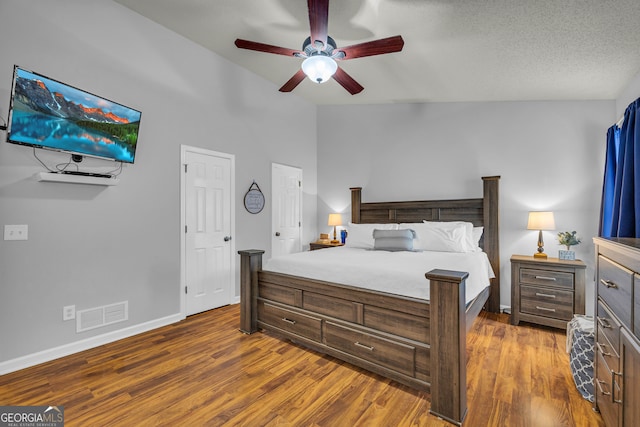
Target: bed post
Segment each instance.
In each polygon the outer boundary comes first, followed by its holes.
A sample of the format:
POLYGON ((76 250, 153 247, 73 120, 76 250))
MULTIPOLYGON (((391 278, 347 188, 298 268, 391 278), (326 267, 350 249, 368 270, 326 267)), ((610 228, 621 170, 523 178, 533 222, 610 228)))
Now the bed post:
POLYGON ((351 193, 351 223, 360 223, 361 218, 360 214, 361 206, 361 193, 362 187, 350 187, 351 193))
POLYGON ((431 398, 430 412, 439 417, 456 424, 461 425, 467 412, 466 393, 466 330, 465 299, 465 281, 469 273, 445 270, 435 269, 425 274, 430 283, 430 324, 431 398))
POLYGON ((500 312, 500 260, 499 237, 499 182, 500 176, 490 176, 486 177, 482 177, 483 183, 483 220, 485 233, 483 248, 488 257, 496 277, 491 280, 491 290, 487 304, 487 310, 496 313, 500 312))
POLYGON ((247 334, 255 333, 258 329, 257 322, 258 275, 258 271, 262 269, 262 255, 266 251, 262 250, 251 249, 247 250, 237 251, 241 258, 240 287, 240 310, 240 331, 247 334))

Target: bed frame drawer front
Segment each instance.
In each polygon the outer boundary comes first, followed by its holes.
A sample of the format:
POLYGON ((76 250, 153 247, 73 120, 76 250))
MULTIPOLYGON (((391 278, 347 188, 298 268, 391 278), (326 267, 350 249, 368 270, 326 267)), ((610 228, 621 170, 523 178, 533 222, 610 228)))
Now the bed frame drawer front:
POLYGON ((560 288, 565 288, 568 290, 573 290, 574 286, 574 275, 571 273, 556 271, 542 270, 526 268, 520 268, 520 283, 533 285, 550 286, 560 288))
POLYGON ((370 305, 364 305, 364 326, 403 337, 423 343, 429 344, 430 336, 429 319, 397 311, 370 305))
POLYGON ((573 303, 574 297, 573 292, 541 287, 525 286, 521 286, 520 290, 521 298, 520 304, 522 312, 542 316, 550 317, 569 321, 573 316, 573 303))
POLYGON ((302 307, 302 291, 298 289, 267 283, 260 283, 259 290, 259 297, 268 300, 274 301, 297 307, 302 307))
POLYGON ((285 331, 292 333, 320 342, 322 341, 322 319, 311 316, 295 311, 276 306, 264 301, 258 301, 258 317, 259 321, 285 331))
POLYGON ((369 334, 366 332, 350 328, 328 321, 325 324, 324 336, 325 344, 329 346, 395 371, 402 373, 411 377, 415 377, 415 347, 369 334))
POLYGON ((346 321, 353 322, 357 322, 357 313, 358 307, 351 301, 335 297, 308 291, 303 292, 303 300, 302 307, 307 310, 346 321))
POLYGON ((632 329, 631 317, 633 302, 632 295, 632 291, 634 276, 632 271, 617 263, 599 254, 598 261, 598 295, 609 307, 613 308, 614 313, 627 328, 632 329))

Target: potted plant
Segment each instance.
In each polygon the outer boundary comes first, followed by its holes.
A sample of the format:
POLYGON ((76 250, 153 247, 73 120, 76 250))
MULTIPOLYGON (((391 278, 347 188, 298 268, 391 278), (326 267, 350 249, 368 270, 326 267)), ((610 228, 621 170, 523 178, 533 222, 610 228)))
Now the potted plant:
POLYGON ((558 241, 560 245, 566 246, 567 250, 559 250, 559 259, 566 260, 575 260, 575 252, 571 250, 571 246, 578 245, 581 241, 580 237, 576 237, 576 231, 567 231, 563 232, 558 232, 558 241))

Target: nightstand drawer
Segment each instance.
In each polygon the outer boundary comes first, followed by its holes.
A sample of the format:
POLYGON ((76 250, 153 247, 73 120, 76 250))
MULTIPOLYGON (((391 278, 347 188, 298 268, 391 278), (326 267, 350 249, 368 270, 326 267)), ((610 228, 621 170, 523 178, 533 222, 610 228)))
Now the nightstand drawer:
POLYGON ((573 292, 549 288, 528 286, 523 285, 520 289, 521 301, 521 312, 564 320, 570 320, 573 316, 573 292))
POLYGON ((574 275, 571 273, 549 270, 522 268, 520 270, 520 280, 521 284, 539 285, 555 287, 571 290, 573 290, 574 284, 574 275))

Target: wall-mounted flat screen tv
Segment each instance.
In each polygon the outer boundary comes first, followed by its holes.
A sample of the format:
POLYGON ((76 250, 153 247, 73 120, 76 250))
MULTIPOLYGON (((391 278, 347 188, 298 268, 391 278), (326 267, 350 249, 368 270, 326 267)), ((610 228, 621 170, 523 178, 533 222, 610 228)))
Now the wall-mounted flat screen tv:
POLYGON ((141 112, 25 69, 15 66, 14 71, 7 136, 7 142, 66 152, 77 155, 88 156, 129 163, 134 163, 141 116, 141 112))

